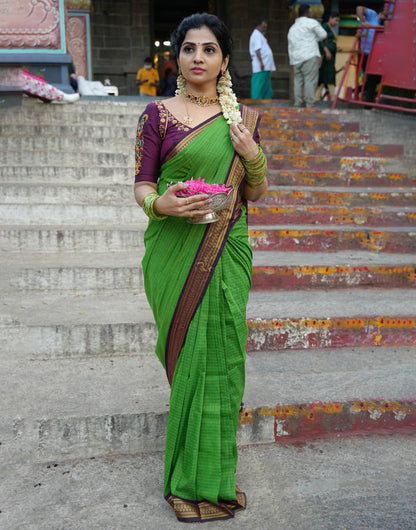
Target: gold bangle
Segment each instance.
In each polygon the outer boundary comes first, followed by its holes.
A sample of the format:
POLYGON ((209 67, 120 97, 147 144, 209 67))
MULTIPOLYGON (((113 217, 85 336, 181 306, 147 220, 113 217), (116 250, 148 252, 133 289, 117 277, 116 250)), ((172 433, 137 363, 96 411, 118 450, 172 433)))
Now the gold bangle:
POLYGON ((144 197, 142 203, 142 208, 145 214, 151 219, 155 221, 160 221, 166 218, 168 216, 161 215, 155 212, 154 207, 155 202, 160 196, 157 192, 152 192, 144 197))

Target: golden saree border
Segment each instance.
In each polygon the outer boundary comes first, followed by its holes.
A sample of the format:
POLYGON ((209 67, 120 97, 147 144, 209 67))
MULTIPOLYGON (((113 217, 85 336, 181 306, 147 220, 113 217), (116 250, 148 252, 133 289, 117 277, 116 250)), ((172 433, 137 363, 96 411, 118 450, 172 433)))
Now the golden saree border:
POLYGON ((246 496, 236 485, 236 501, 225 501, 215 504, 205 500, 201 501, 193 501, 182 499, 171 494, 167 495, 166 499, 174 511, 178 520, 182 522, 203 522, 233 518, 235 511, 246 508, 246 496))
MULTIPOLYGON (((187 331, 191 321, 204 295, 226 241, 229 232, 238 215, 237 207, 241 208, 241 195, 240 188, 245 175, 245 169, 238 154, 235 152, 225 182, 226 186, 234 186, 231 206, 219 212, 219 221, 213 223, 207 228, 183 288, 173 315, 167 338, 165 352, 165 364, 168 380, 171 385, 177 361, 186 338, 187 331)), ((249 129, 250 133, 254 135, 260 118, 258 112, 243 105, 242 112, 242 119, 245 126, 249 129)))

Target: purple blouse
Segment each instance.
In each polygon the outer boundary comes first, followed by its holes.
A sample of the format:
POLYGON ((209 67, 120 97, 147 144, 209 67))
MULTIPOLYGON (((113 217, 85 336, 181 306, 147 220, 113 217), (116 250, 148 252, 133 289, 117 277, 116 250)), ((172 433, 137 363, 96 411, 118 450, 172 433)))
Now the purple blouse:
MULTIPOLYGON (((137 129, 135 153, 135 182, 148 181, 157 183, 159 176, 161 166, 165 158, 172 148, 183 138, 189 133, 192 129, 181 122, 171 113, 168 110, 160 99, 149 103, 139 119, 137 129)), ((259 133, 257 129, 253 138, 258 144, 260 141, 259 133)))

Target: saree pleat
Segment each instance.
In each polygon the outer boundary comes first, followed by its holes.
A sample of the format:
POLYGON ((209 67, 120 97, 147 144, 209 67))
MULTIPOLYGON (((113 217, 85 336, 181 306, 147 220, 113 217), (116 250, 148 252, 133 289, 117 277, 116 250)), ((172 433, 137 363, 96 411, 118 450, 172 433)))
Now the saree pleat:
MULTIPOLYGON (((235 219, 203 294, 189 323, 172 378, 170 404, 166 440, 164 493, 169 503, 183 510, 183 520, 205 520, 230 517, 244 496, 239 490, 236 495, 235 473, 237 462, 236 434, 239 410, 244 389, 245 346, 247 338, 245 312, 251 280, 252 251, 248 241, 245 209, 242 205, 240 217, 235 219)), ((170 217, 161 222, 150 221, 145 237, 146 252, 142 262, 146 293, 154 314, 158 332, 156 352, 162 364, 166 367, 165 350, 169 334, 169 329, 198 250, 203 243, 208 226, 188 224, 185 219, 170 217)), ((235 153, 229 140, 229 128, 222 116, 207 125, 174 153, 162 167, 158 187, 161 194, 170 182, 202 177, 209 183, 221 183, 225 181, 235 153), (225 147, 218 151, 218 144, 225 147)))

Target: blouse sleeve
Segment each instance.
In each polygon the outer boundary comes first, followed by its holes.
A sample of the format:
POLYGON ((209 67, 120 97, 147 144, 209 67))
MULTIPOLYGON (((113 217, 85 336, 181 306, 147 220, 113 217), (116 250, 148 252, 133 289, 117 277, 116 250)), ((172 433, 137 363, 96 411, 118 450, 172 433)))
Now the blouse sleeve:
POLYGON ((148 181, 157 183, 160 169, 160 154, 162 141, 159 130, 159 113, 156 105, 153 102, 148 104, 138 121, 135 150, 135 182, 148 181))

